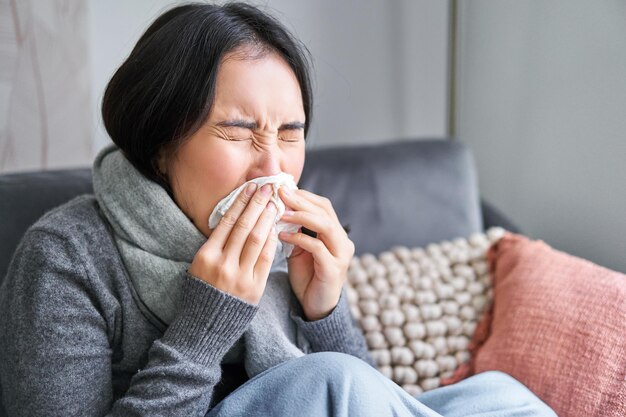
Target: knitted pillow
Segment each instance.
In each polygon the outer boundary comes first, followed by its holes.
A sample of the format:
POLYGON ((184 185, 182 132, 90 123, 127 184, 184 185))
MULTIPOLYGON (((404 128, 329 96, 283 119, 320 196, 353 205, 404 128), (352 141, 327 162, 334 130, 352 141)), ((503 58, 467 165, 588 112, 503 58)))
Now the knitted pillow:
POLYGON ((468 345, 483 311, 491 302, 492 294, 491 283, 486 260, 486 253, 491 244, 499 240, 506 232, 501 228, 491 228, 485 233, 474 233, 468 239, 460 238, 420 248, 395 247, 376 256, 367 253, 353 258, 346 283, 346 292, 351 311, 364 333, 370 352, 380 371, 413 395, 438 387, 442 378, 451 377, 458 366, 469 360, 468 345))
POLYGON ((493 279, 494 303, 481 320, 470 344, 471 362, 462 366, 445 384, 455 382, 474 373, 495 370, 506 372, 524 384, 551 407, 560 417, 626 417, 626 275, 552 248, 541 240, 531 240, 520 234, 507 233, 486 252, 490 273, 493 279))

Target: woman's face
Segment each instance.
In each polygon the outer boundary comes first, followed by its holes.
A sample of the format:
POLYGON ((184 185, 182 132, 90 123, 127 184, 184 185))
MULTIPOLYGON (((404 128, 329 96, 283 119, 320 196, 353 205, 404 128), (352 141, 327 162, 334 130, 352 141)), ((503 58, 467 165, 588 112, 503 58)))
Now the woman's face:
POLYGON ((296 76, 281 56, 273 52, 268 52, 257 58, 243 58, 242 53, 226 55, 218 72, 215 99, 209 117, 202 127, 181 146, 175 154, 165 158, 162 166, 167 174, 175 201, 179 207, 192 221, 199 230, 208 238, 211 232, 208 226, 208 219, 216 204, 237 187, 256 177, 269 176, 284 172, 292 175, 297 184, 302 173, 305 157, 304 124, 305 116, 300 88, 296 76))

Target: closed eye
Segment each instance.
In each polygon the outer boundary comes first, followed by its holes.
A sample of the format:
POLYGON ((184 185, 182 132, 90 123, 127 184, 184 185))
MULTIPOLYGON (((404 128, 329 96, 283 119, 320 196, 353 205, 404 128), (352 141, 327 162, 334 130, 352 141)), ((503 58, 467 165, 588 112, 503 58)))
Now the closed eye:
POLYGON ((236 128, 229 128, 225 129, 225 134, 223 138, 230 141, 245 141, 253 139, 253 133, 248 129, 234 127, 236 128))
POLYGON ((255 122, 243 120, 228 120, 226 121, 221 121, 216 124, 218 126, 223 127, 228 136, 223 139, 230 141, 244 141, 252 139, 252 130, 256 128, 257 124, 255 122))
MULTIPOLYGON (((226 129, 229 134, 227 140, 238 141, 253 139, 250 134, 255 130, 259 128, 257 122, 239 119, 218 122, 217 125, 226 129)), ((292 121, 294 122, 285 123, 280 126, 278 130, 279 131, 278 138, 285 142, 297 142, 302 141, 305 124, 298 121, 292 121)))
POLYGON ((292 122, 281 125, 279 129, 279 139, 280 139, 286 142, 297 142, 301 141, 304 137, 303 132, 305 127, 304 123, 298 122, 292 122))

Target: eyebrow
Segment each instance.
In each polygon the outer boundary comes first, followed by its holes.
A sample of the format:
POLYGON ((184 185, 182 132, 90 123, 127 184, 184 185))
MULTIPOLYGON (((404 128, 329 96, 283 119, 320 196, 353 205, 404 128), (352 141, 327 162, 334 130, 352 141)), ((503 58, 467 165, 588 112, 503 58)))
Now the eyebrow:
POLYGON ((305 128, 305 124, 301 122, 295 121, 294 122, 286 123, 280 126, 278 130, 298 130, 303 129, 305 128))
MULTIPOLYGON (((238 127, 253 130, 258 128, 258 124, 253 121, 248 121, 240 119, 221 121, 217 123, 217 126, 224 127, 238 127)), ((279 128, 279 130, 295 130, 304 129, 305 125, 304 123, 297 121, 293 121, 291 122, 282 124, 279 128)))

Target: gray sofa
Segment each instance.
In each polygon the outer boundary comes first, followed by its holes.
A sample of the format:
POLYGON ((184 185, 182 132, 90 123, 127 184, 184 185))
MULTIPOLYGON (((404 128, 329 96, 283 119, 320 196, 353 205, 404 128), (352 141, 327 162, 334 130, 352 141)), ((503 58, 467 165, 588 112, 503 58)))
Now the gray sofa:
MULTIPOLYGON (((493 226, 500 226, 517 233, 522 233, 506 216, 480 197, 474 159, 469 148, 458 140, 421 140, 388 142, 383 144, 317 149, 307 151, 305 168, 298 186, 329 198, 343 224, 350 228, 349 235, 355 244, 357 254, 377 253, 397 245, 422 246, 483 231, 493 226)), ((78 195, 92 192, 90 168, 33 172, 0 175, 0 283, 5 276, 13 253, 26 229, 46 211, 65 202, 78 195)), ((233 368, 224 371, 233 379, 216 388, 216 402, 229 386, 242 383, 242 370, 233 368)), ((4 415, 0 406, 0 417, 4 415)))

